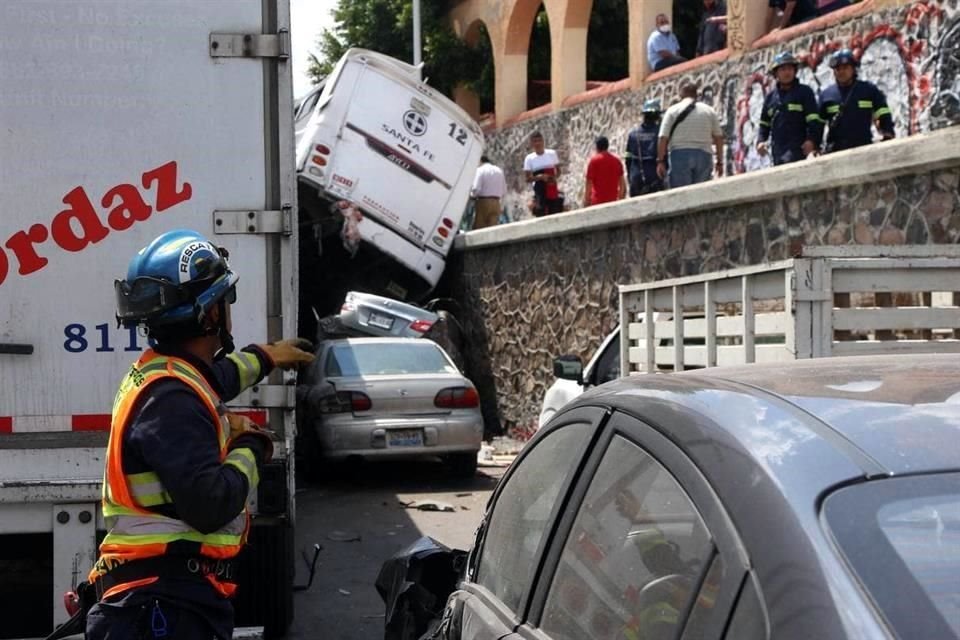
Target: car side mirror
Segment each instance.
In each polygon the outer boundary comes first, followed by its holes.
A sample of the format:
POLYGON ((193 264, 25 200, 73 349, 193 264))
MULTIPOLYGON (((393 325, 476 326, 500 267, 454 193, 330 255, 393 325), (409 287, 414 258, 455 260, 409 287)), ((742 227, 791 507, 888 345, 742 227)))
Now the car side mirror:
POLYGON ((575 381, 579 383, 582 382, 583 364, 580 358, 574 355, 564 355, 555 359, 553 363, 553 369, 555 377, 562 379, 575 381))

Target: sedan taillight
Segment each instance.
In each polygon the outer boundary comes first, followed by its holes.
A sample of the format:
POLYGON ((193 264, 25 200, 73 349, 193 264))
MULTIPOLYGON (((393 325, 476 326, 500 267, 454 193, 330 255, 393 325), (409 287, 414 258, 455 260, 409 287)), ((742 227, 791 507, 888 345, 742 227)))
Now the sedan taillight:
POLYGON ((427 332, 432 326, 433 322, 429 320, 417 320, 411 323, 410 328, 414 331, 421 333, 427 332))
POLYGON ((479 406, 479 397, 477 391, 471 387, 454 387, 441 390, 436 396, 434 402, 435 406, 439 408, 456 409, 471 408, 475 408, 479 406))
POLYGON ((353 391, 341 391, 333 395, 329 396, 323 400, 320 406, 321 413, 325 414, 369 411, 372 407, 372 402, 368 395, 361 392, 353 391))

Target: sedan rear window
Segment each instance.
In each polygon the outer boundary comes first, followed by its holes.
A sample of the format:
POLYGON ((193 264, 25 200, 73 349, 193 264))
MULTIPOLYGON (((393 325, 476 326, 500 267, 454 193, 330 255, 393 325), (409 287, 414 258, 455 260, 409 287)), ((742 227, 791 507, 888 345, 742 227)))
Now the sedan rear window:
POLYGON ((325 376, 330 377, 346 377, 378 375, 429 374, 459 374, 456 368, 436 345, 425 340, 406 344, 377 342, 373 343, 347 343, 331 347, 325 365, 325 376))
POLYGON ((933 638, 960 638, 960 488, 960 472, 880 480, 839 490, 828 497, 824 504, 826 520, 843 553, 888 622, 900 637, 933 638))

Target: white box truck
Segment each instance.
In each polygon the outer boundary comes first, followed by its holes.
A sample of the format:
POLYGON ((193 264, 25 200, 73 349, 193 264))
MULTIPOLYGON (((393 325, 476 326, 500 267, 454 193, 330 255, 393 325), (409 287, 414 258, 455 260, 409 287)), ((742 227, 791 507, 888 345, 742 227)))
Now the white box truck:
POLYGON ((321 316, 338 311, 347 291, 356 290, 419 302, 438 285, 463 214, 485 141, 479 126, 462 109, 420 79, 420 69, 384 55, 354 48, 344 55, 319 90, 305 97, 297 115, 297 168, 300 187, 301 222, 305 230, 301 259, 304 265, 301 323, 307 325, 313 312, 321 316), (359 243, 355 252, 344 249, 344 238, 359 243), (340 210, 335 206, 338 201, 352 202, 356 207, 340 210), (307 227, 317 242, 307 242, 307 227))
MULTIPOLYGON (((296 335, 297 286, 296 199, 288 5, 286 0, 5 0, 0 7, 0 300, 0 638, 44 635, 66 618, 62 595, 87 576, 105 529, 99 506, 111 407, 121 377, 148 342, 135 331, 116 327, 113 281, 124 276, 131 256, 164 230, 192 227, 228 249, 241 279, 233 319, 237 341, 263 342, 296 335)), ((249 548, 243 557, 237 613, 238 625, 264 624, 275 633, 284 630, 292 615, 293 437, 294 390, 278 373, 232 403, 278 432, 275 461, 262 476, 249 548)))

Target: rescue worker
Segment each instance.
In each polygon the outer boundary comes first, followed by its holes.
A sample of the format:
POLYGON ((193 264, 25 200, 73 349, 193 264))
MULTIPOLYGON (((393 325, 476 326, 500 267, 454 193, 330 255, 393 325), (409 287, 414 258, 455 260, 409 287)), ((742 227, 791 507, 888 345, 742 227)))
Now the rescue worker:
POLYGON ((260 380, 275 367, 294 368, 314 360, 306 340, 289 340, 267 345, 252 345, 234 353, 230 307, 236 300, 237 274, 228 267, 227 254, 194 231, 176 230, 162 234, 131 259, 126 279, 115 283, 118 323, 143 327, 156 346, 146 351, 129 370, 115 399, 106 458, 102 507, 108 532, 100 547, 100 556, 89 576, 99 599, 87 614, 86 639, 230 639, 233 631, 233 610, 229 599, 236 589, 234 560, 246 541, 249 527, 248 498, 257 487, 260 467, 272 456, 272 439, 249 419, 226 411, 223 404, 260 380))
POLYGON ((873 142, 872 128, 875 123, 884 141, 895 137, 894 122, 883 92, 874 84, 857 78, 859 63, 850 49, 841 49, 831 56, 829 63, 837 83, 828 87, 820 95, 820 114, 829 127, 825 152, 830 152, 859 147, 873 142))
POLYGON ((772 145, 772 163, 779 165, 801 160, 818 151, 823 137, 823 121, 819 113, 815 94, 812 89, 797 80, 800 62, 791 52, 782 52, 775 57, 769 71, 776 78, 776 85, 766 96, 763 105, 758 136, 757 151, 762 156, 767 155, 772 145))
POLYGON ((663 181, 657 174, 657 143, 662 112, 660 100, 650 99, 643 102, 642 113, 643 119, 640 125, 629 132, 627 141, 625 158, 627 169, 630 197, 656 192, 663 189, 663 181))

